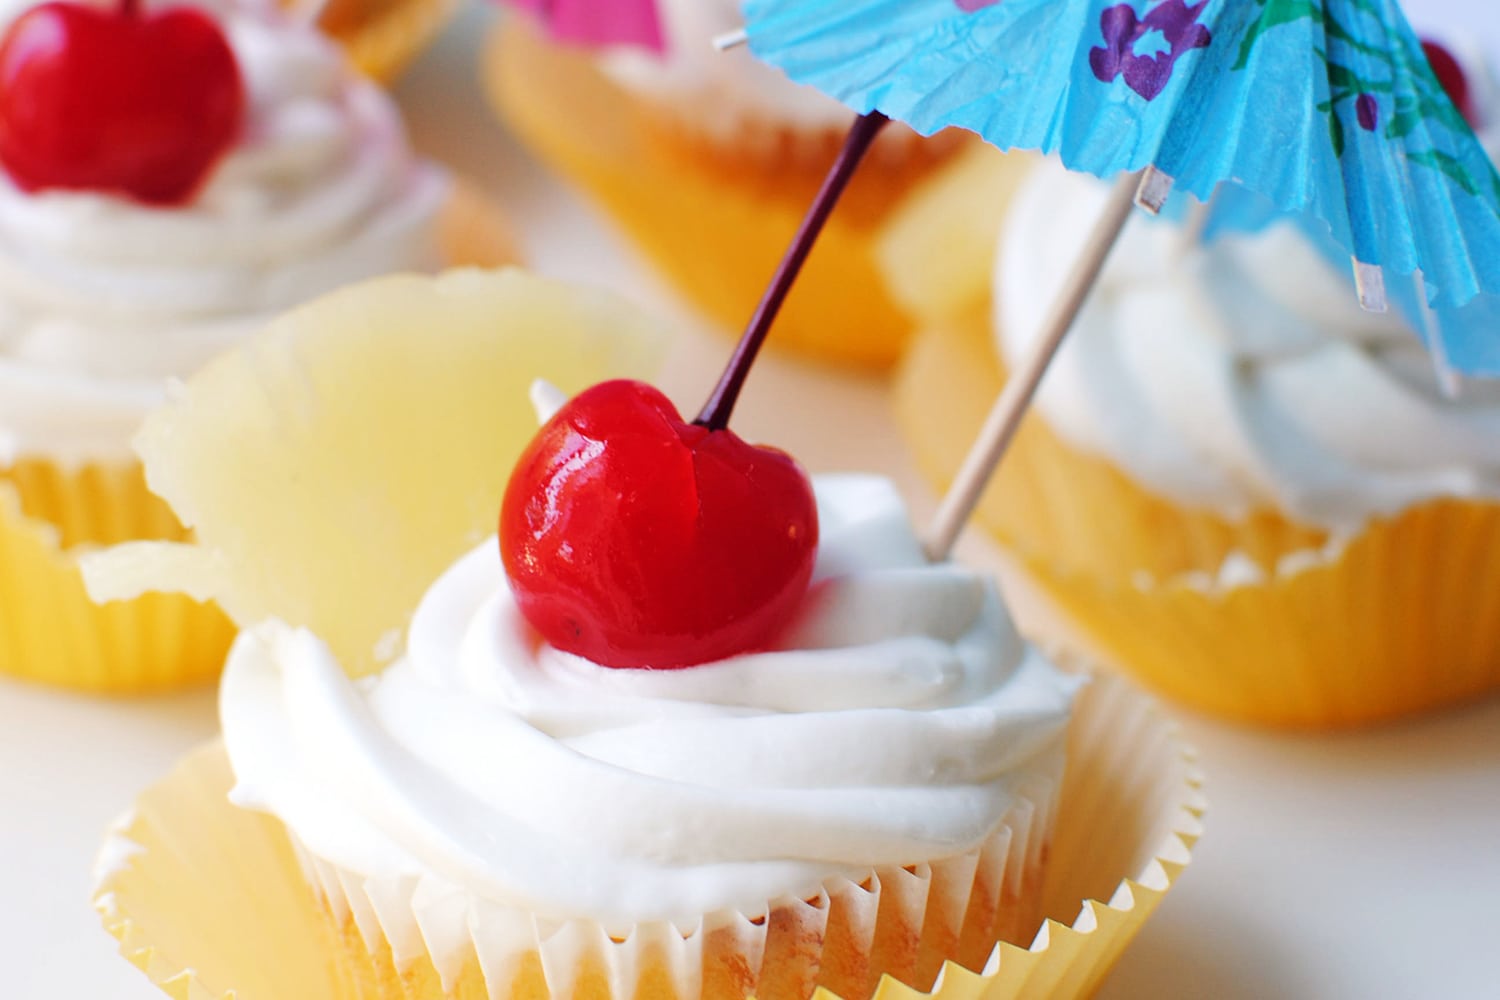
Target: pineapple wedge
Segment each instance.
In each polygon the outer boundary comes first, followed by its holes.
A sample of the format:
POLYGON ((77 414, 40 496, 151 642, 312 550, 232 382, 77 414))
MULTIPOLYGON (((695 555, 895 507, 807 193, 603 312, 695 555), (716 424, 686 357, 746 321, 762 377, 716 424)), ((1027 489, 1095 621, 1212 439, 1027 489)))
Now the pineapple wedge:
POLYGON ((453 271, 437 277, 396 276, 345 289, 289 313, 188 380, 168 405, 147 420, 136 440, 151 485, 196 532, 196 545, 139 541, 88 556, 83 567, 94 599, 128 598, 155 589, 215 599, 241 627, 272 616, 318 632, 355 674, 377 669, 398 650, 400 633, 423 590, 450 562, 494 530, 502 493, 513 463, 538 426, 527 395, 532 380, 544 377, 570 393, 606 377, 642 374, 655 365, 666 342, 656 323, 613 296, 510 271, 453 271))
POLYGON ((930 176, 902 201, 882 228, 875 248, 876 259, 892 296, 906 310, 924 323, 942 322, 961 315, 989 297, 999 232, 1013 195, 1038 158, 1025 152, 1002 153, 987 144, 977 144, 930 176))

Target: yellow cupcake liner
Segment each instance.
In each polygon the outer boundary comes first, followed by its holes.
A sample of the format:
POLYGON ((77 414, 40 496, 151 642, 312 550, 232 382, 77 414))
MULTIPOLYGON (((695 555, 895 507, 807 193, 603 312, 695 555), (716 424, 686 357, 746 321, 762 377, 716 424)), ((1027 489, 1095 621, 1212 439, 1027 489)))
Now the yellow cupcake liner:
MULTIPOLYGON (((1500 505, 1452 499, 1435 500, 1369 523, 1353 536, 1337 538, 1265 511, 1238 522, 1184 509, 1140 489, 1110 462, 1072 449, 1032 414, 977 510, 977 517, 1017 554, 1029 575, 1103 657, 1143 683, 1197 709, 1240 721, 1288 727, 1329 728, 1373 723, 1471 699, 1500 687, 1500 505)), ((949 483, 1003 380, 988 334, 988 309, 976 306, 964 320, 923 333, 904 364, 896 387, 898 418, 927 474, 940 484, 949 483)))
POLYGON ((217 676, 234 630, 218 610, 180 595, 151 594, 135 601, 99 606, 89 601, 76 559, 96 545, 132 538, 181 538, 182 530, 166 506, 146 490, 139 465, 131 463, 65 469, 51 462, 29 460, 0 472, 0 672, 30 681, 110 694, 147 692, 207 681, 217 676))
POLYGON ((746 996, 809 997, 818 987, 857 1000, 869 997, 883 974, 930 987, 947 958, 981 970, 998 940, 1029 940, 1040 922, 1041 881, 1056 799, 1055 781, 1040 777, 1021 790, 993 837, 972 852, 931 864, 878 869, 863 880, 830 879, 815 898, 771 901, 764 916, 728 911, 706 915, 694 928, 680 930, 667 923, 644 923, 615 936, 595 921, 547 920, 497 905, 467 900, 452 890, 420 879, 370 880, 296 849, 315 889, 339 979, 361 984, 354 994, 364 998, 418 998, 435 981, 438 995, 563 996, 718 998, 737 1000, 746 996), (443 954, 432 951, 434 941, 449 942, 443 954), (419 992, 404 984, 411 978, 425 984, 419 992))
MULTIPOLYGON (((743 149, 692 136, 607 81, 584 55, 547 42, 523 18, 512 18, 495 33, 485 63, 485 84, 502 118, 535 153, 594 197, 684 297, 725 330, 737 334, 750 317, 833 158, 841 137, 830 134, 813 141, 819 155, 767 156, 761 146, 790 147, 791 140, 757 138, 747 128, 743 149)), ((932 144, 909 143, 904 155, 874 156, 852 183, 828 224, 778 319, 774 345, 833 361, 869 367, 887 367, 896 360, 912 325, 886 292, 875 259, 877 233, 901 193, 953 155, 955 139, 932 144)))
POLYGON ((1022 551, 1024 567, 1059 607, 1082 625, 1095 645, 1139 680, 1197 709, 1241 721, 1298 728, 1334 728, 1369 724, 1468 701, 1500 688, 1500 505, 1441 499, 1371 522, 1355 539, 1291 557, 1271 574, 1252 573, 1252 582, 1227 584, 1206 574, 1190 574, 1158 585, 1106 582, 1063 570, 1053 561, 1022 551))
MULTIPOLYGON (((537 978, 545 960, 539 955, 506 980, 517 988, 490 993, 477 958, 463 957, 446 993, 432 963, 416 959, 398 961, 388 941, 371 951, 356 918, 332 919, 324 900, 343 891, 313 887, 279 821, 237 809, 226 801, 231 777, 221 744, 213 743, 188 756, 170 776, 142 795, 110 837, 101 856, 95 905, 124 954, 170 995, 195 1000, 361 1000, 547 996, 537 978)), ((931 996, 951 1000, 1086 997, 1092 993, 1189 861, 1204 807, 1194 758, 1150 701, 1114 679, 1099 678, 1081 693, 1069 734, 1069 761, 1051 842, 1046 847, 1042 926, 1027 948, 1002 942, 979 973, 947 962, 930 994, 914 990, 887 975, 873 993, 880 1000, 931 996)), ((766 953, 767 997, 819 975, 791 951, 766 953)), ((606 996, 610 968, 594 959, 577 964, 578 996, 606 996)), ((738 988, 731 965, 703 968, 703 995, 738 988)), ((932 941, 921 937, 908 968, 919 978, 937 962, 932 941)), ((674 996, 669 976, 646 977, 637 997, 674 996)), ((830 907, 828 937, 856 933, 858 922, 836 920, 830 907)), ((900 909, 895 903, 912 897, 890 892, 875 908, 900 909)), ((828 975, 838 981, 861 983, 856 967, 828 975)), ((380 893, 364 893, 371 909, 386 901, 380 893)), ((589 953, 606 954, 613 942, 597 941, 589 953)))
MULTIPOLYGON (((425 48, 437 37, 459 9, 459 0, 331 0, 323 6, 318 26, 341 44, 353 65, 366 75, 380 82, 391 82, 425 48)), ((295 0, 286 6, 294 9, 299 5, 295 0)))

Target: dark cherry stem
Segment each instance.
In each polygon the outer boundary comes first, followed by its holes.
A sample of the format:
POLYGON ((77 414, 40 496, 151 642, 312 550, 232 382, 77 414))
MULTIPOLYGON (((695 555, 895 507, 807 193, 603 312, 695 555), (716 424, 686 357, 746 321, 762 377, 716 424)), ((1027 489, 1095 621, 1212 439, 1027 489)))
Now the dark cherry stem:
POLYGON ((849 132, 842 148, 772 279, 719 381, 694 423, 715 431, 724 429, 757 354, 771 326, 827 219, 874 139, 889 120, 883 113, 873 111, 858 118, 849 132))

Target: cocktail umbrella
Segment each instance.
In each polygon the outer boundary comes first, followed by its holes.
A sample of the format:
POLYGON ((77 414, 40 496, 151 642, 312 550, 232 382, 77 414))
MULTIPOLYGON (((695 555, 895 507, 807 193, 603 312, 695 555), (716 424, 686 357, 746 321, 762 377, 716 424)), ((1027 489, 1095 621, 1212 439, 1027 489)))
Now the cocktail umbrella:
POLYGON ((552 36, 560 41, 588 46, 633 45, 659 52, 663 50, 662 30, 655 0, 509 0, 512 6, 529 11, 545 24, 552 36))
POLYGON ((1395 0, 745 0, 746 37, 754 54, 860 111, 855 136, 894 116, 926 135, 948 126, 968 128, 999 147, 1056 152, 1067 167, 1121 180, 1062 291, 1034 352, 1013 374, 927 536, 929 556, 947 554, 1136 202, 1156 211, 1175 187, 1207 201, 1221 184, 1231 196, 1215 204, 1213 229, 1258 227, 1274 215, 1289 215, 1325 232, 1352 256, 1362 304, 1384 309, 1386 275, 1412 282, 1409 300, 1440 363, 1469 374, 1500 375, 1500 179, 1461 114, 1450 103, 1395 0))

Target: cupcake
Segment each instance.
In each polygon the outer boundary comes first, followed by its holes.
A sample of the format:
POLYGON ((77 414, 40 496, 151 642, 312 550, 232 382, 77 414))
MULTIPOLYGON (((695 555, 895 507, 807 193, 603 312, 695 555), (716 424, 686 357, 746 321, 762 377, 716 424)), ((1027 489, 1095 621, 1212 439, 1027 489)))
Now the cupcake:
MULTIPOLYGON (((631 313, 514 273, 370 285, 293 313, 269 342, 215 364, 144 429, 147 467, 177 507, 195 509, 206 552, 133 560, 100 556, 103 590, 164 580, 191 564, 220 568, 225 605, 281 616, 247 628, 232 651, 220 700, 226 739, 196 754, 119 826, 103 856, 98 905, 130 954, 149 952, 152 978, 220 994, 433 997, 567 995, 808 996, 820 985, 848 998, 869 996, 884 976, 954 995, 1086 995, 1184 863, 1198 808, 1194 775, 1158 718, 1108 681, 1071 709, 1078 684, 1018 639, 990 581, 950 565, 927 565, 890 484, 870 477, 825 477, 815 489, 822 522, 815 580, 786 633, 764 650, 678 670, 611 669, 550 647, 521 623, 491 537, 494 461, 427 468, 420 450, 373 455, 329 475, 372 501, 356 538, 261 535, 268 522, 206 502, 283 461, 290 482, 338 435, 317 410, 287 398, 279 367, 316 338, 321 366, 351 315, 385 316, 401 302, 442 322, 481 296, 521 323, 474 324, 442 379, 436 361, 402 402, 503 396, 467 355, 488 340, 526 341, 542 300, 565 342, 597 341, 590 324, 631 325, 631 313), (245 424, 255 429, 250 471, 205 459, 212 444, 245 424), (313 614, 282 590, 307 575, 350 584, 313 614), (200 918, 204 899, 239 898, 235 880, 253 870, 259 887, 234 917, 200 918), (384 592, 415 586, 404 635, 389 641, 391 623, 407 621, 384 592), (419 566, 386 548, 437 540, 419 566), (211 926, 227 919, 242 930, 217 943, 211 926), (1076 923, 1037 932, 1052 914, 1076 923), (199 833, 173 846, 182 823, 199 833), (1101 848, 1100 823, 1119 833, 1101 848), (377 563, 413 572, 368 573, 377 563)), ((446 426, 448 447, 470 458, 503 426, 487 416, 443 424, 417 407, 421 432, 446 426)), ((319 486, 290 498, 296 524, 345 506, 319 486)), ((336 389, 379 427, 389 402, 362 392, 357 367, 336 389)), ((381 342, 419 340, 392 322, 381 342)))
MULTIPOLYGON (((591 194, 683 296, 717 325, 736 334, 746 324, 853 122, 852 112, 816 90, 793 83, 743 49, 718 53, 709 40, 743 23, 733 0, 665 0, 658 4, 663 51, 618 47, 590 53, 548 41, 526 16, 512 16, 495 35, 485 70, 488 89, 504 121, 541 159, 591 194)), ((911 324, 888 296, 873 257, 873 238, 898 196, 968 144, 953 132, 925 141, 901 126, 892 126, 878 141, 828 223, 778 321, 776 344, 818 358, 875 368, 894 363, 911 324)))
POLYGON ((35 164, 5 158, 12 174, 0 178, 0 606, 0 671, 97 691, 138 691, 212 677, 221 665, 231 628, 218 612, 180 597, 158 596, 98 609, 86 599, 75 561, 93 547, 135 539, 183 539, 184 531, 167 507, 147 492, 129 441, 142 417, 164 399, 169 379, 186 374, 279 311, 351 280, 393 271, 435 269, 451 262, 498 263, 511 256, 505 229, 486 200, 409 151, 394 106, 312 29, 254 3, 225 2, 206 9, 227 43, 243 104, 242 124, 201 181, 168 198, 140 176, 130 180, 132 195, 91 188, 70 175, 66 187, 46 181, 35 164))
MULTIPOLYGON (((1370 723, 1480 696, 1500 683, 1500 392, 1478 382, 1449 397, 1419 336, 1397 316, 1361 312, 1341 254, 1288 222, 1199 245, 1174 224, 1140 217, 1131 223, 1039 392, 1035 406, 983 503, 979 517, 1018 555, 1034 580, 1078 625, 1089 642, 1133 677, 1195 708, 1237 720, 1284 726, 1331 727, 1370 723)), ((930 327, 905 363, 898 392, 902 424, 933 478, 947 482, 1000 386, 1006 366, 1023 355, 1076 252, 1077 237, 1105 201, 1103 184, 1049 164, 1025 183, 1004 226, 994 267, 993 303, 933 306, 930 327)))

